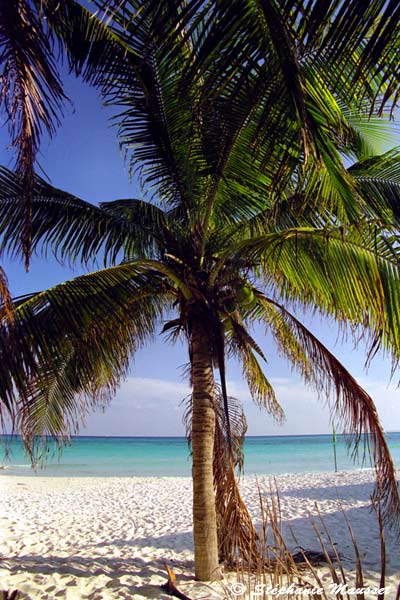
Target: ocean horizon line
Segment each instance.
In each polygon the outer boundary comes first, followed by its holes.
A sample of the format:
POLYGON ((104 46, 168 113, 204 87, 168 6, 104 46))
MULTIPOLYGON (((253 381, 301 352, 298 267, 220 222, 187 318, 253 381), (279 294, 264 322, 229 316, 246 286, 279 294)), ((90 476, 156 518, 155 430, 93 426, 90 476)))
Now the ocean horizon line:
MULTIPOLYGON (((80 439, 84 438, 99 439, 107 438, 114 439, 172 439, 187 440, 186 436, 182 435, 109 435, 105 434, 101 435, 83 434, 71 435, 68 439, 80 439)), ((313 433, 307 434, 303 433, 291 434, 273 434, 251 435, 246 435, 245 439, 285 437, 319 437, 324 436, 328 437, 333 435, 333 431, 325 433, 313 433)), ((0 433, 0 439, 4 437, 13 437, 22 438, 21 434, 15 433, 0 433)), ((354 435, 354 432, 336 432, 335 436, 349 436, 354 435)), ((384 434, 399 434, 400 430, 386 430, 384 434)), ((363 432, 364 435, 368 435, 370 432, 363 432)), ((45 436, 36 436, 39 437, 47 437, 45 436)), ((52 439, 48 436, 50 441, 52 439)))

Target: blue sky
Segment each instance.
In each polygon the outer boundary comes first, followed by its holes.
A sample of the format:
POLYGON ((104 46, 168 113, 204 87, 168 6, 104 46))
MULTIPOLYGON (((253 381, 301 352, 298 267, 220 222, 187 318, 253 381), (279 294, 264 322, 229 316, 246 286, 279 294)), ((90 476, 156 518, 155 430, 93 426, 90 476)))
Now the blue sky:
MULTIPOLYGON (((115 130, 108 123, 109 112, 103 108, 94 91, 68 77, 67 90, 74 107, 66 106, 64 122, 55 139, 43 144, 39 161, 52 184, 93 203, 121 198, 140 197, 140 191, 136 181, 131 182, 116 140, 115 130)), ((183 378, 181 366, 188 362, 185 347, 168 345, 160 338, 136 355, 128 381, 123 383, 114 400, 106 409, 87 416, 86 425, 81 428, 80 433, 90 435, 183 435, 181 399, 190 392, 183 378)), ((265 337, 262 331, 254 331, 268 358, 266 372, 274 386, 288 418, 283 426, 275 425, 272 418, 251 403, 238 365, 230 363, 228 369, 229 393, 242 399, 248 420, 250 435, 324 433, 331 432, 329 413, 323 402, 318 401, 314 392, 306 388, 296 375, 292 374, 288 365, 277 356, 271 339, 265 337)), ((332 323, 322 322, 316 317, 307 317, 306 321, 375 399, 385 430, 400 430, 400 392, 396 386, 399 375, 389 385, 390 361, 377 356, 366 375, 363 367, 365 354, 361 346, 357 351, 351 342, 343 343, 336 342, 336 331, 332 323)), ((33 257, 30 272, 26 274, 21 263, 3 260, 13 295, 46 288, 82 272, 78 267, 74 272, 50 258, 33 257)), ((2 126, 0 144, 0 163, 10 167, 14 161, 12 151, 6 150, 9 140, 6 128, 2 126)))

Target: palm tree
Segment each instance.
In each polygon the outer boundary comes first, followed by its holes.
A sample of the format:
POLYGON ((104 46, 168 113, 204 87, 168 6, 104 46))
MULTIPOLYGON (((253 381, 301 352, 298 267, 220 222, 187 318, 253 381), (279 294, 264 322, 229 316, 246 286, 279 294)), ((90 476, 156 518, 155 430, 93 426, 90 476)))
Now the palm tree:
MULTIPOLYGON (((381 348, 398 360, 400 346, 398 206, 400 163, 397 149, 379 156, 379 143, 385 128, 373 114, 394 103, 399 32, 391 27, 394 3, 360 2, 331 2, 325 18, 326 2, 209 2, 176 0, 169 2, 111 2, 107 24, 71 2, 62 27, 55 26, 68 51, 71 67, 99 89, 107 102, 119 108, 118 136, 141 180, 145 197, 92 205, 34 176, 31 209, 32 250, 52 251, 62 260, 79 261, 87 266, 100 259, 105 267, 44 291, 16 299, 13 326, 4 321, 0 341, 0 398, 15 414, 27 445, 33 449, 38 435, 65 438, 85 411, 111 397, 127 371, 131 356, 162 328, 173 339, 181 335, 187 342, 190 361, 194 540, 196 577, 205 581, 218 575, 214 444, 225 446, 226 474, 238 458, 236 443, 241 429, 232 426, 224 359, 231 354, 239 359, 253 399, 279 420, 284 415, 261 365, 266 356, 249 332, 252 323, 259 322, 274 335, 279 350, 313 387, 328 399, 332 412, 348 433, 355 453, 365 438, 377 472, 377 492, 386 518, 399 517, 400 505, 394 469, 373 400, 295 314, 306 308, 334 318, 342 327, 369 342, 368 359, 381 348), (215 370, 219 372, 221 394, 216 393, 215 370)), ((22 256, 20 233, 26 218, 23 206, 24 177, 2 168, 0 179, 0 251, 22 256)))

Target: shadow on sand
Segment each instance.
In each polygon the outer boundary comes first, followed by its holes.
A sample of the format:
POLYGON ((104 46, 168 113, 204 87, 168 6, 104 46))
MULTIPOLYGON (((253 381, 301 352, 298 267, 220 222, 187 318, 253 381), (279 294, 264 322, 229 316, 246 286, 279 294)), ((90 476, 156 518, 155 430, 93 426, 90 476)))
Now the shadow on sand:
MULTIPOLYGON (((73 578, 81 580, 87 577, 99 577, 99 588, 81 597, 90 600, 101 600, 103 596, 101 590, 107 588, 109 592, 108 598, 151 598, 166 599, 171 597, 161 591, 160 584, 166 581, 165 561, 175 569, 182 592, 193 580, 193 560, 171 561, 168 557, 170 549, 192 550, 193 546, 191 532, 176 533, 126 539, 118 537, 92 546, 83 543, 76 547, 76 552, 69 556, 23 554, 2 560, 1 567, 12 573, 23 572, 32 574, 37 584, 46 577, 58 574, 58 580, 62 588, 75 585, 73 578), (158 560, 143 558, 143 550, 147 547, 159 550, 158 560), (126 555, 122 557, 100 555, 100 550, 110 548, 110 555, 114 546, 126 555), (80 550, 86 554, 89 547, 93 547, 93 557, 80 556, 80 550), (141 557, 135 556, 135 548, 140 549, 141 557), (133 558, 125 558, 128 553, 133 558)), ((349 507, 344 504, 344 510, 357 539, 362 563, 366 574, 379 581, 380 563, 376 558, 379 554, 379 528, 368 506, 349 507), (365 532, 366 522, 371 524, 365 532)), ((338 497, 345 498, 345 502, 365 502, 371 495, 374 486, 367 484, 314 489, 310 488, 278 492, 282 501, 286 498, 311 499, 320 502, 325 500, 336 501, 338 497)), ((345 568, 354 569, 355 565, 354 550, 343 514, 338 505, 332 504, 329 511, 324 513, 324 522, 332 537, 345 568)), ((322 550, 308 515, 282 520, 282 530, 289 549, 294 549, 297 543, 309 550, 322 550)), ((400 572, 400 559, 394 532, 386 531, 386 538, 388 555, 387 576, 394 575, 400 572)), ((314 516, 315 526, 331 551, 322 523, 314 516)), ((196 597, 210 598, 206 591, 196 589, 196 597)), ((60 593, 58 597, 67 597, 60 593)))

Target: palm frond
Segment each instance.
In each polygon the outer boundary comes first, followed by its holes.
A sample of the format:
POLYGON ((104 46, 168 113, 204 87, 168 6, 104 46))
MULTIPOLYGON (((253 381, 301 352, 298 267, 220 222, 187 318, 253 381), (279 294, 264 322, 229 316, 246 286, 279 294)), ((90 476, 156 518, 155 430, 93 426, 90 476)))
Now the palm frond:
MULTIPOLYGON (((78 260, 85 264, 92 262, 94 257, 103 255, 105 264, 116 262, 117 258, 123 259, 156 254, 159 245, 169 228, 167 217, 161 209, 142 200, 130 199, 102 204, 98 207, 52 186, 36 175, 34 182, 31 209, 31 228, 32 232, 31 247, 33 251, 40 250, 45 253, 49 250, 62 261, 67 260, 73 262, 78 260)), ((0 232, 2 236, 1 249, 19 257, 22 251, 19 234, 24 221, 24 209, 21 202, 23 194, 23 182, 21 177, 0 166, 0 232)))
POLYGON ((273 313, 271 318, 271 306, 277 310, 286 325, 296 338, 304 356, 299 360, 297 355, 292 352, 290 348, 285 353, 294 366, 299 369, 302 376, 310 383, 326 398, 335 423, 340 423, 347 438, 349 448, 351 448, 353 458, 357 458, 360 446, 364 447, 364 455, 368 452, 377 475, 375 497, 381 505, 384 519, 397 527, 400 525, 400 499, 395 469, 373 399, 357 382, 346 369, 322 343, 292 314, 280 304, 269 298, 264 298, 267 324, 272 327, 274 334, 281 324, 273 313), (308 368, 304 368, 305 360, 308 368))
MULTIPOLYGON (((263 208, 274 185, 288 179, 292 170, 290 163, 302 153, 297 140, 302 136, 295 120, 295 110, 290 93, 285 89, 274 45, 261 27, 247 32, 261 40, 265 54, 262 58, 248 50, 247 41, 230 30, 230 25, 238 19, 248 20, 250 11, 244 3, 234 2, 208 6, 194 22, 193 31, 200 31, 194 44, 194 57, 188 77, 202 77, 205 83, 202 87, 201 104, 202 132, 211 182, 205 205, 206 209, 203 220, 205 224, 218 218, 228 219, 232 222, 263 208), (214 52, 214 45, 229 36, 230 40, 214 52), (277 136, 280 143, 276 144, 277 136)), ((262 14, 256 14, 255 23, 265 26, 265 19, 262 14)))
MULTIPOLYGON (((351 159, 355 157, 357 161, 363 161, 375 156, 383 154, 389 148, 394 148, 398 142, 399 128, 398 124, 390 120, 385 116, 380 117, 370 114, 366 109, 357 111, 350 110, 341 103, 341 109, 350 127, 348 136, 344 138, 343 143, 340 149, 343 154, 351 159)), ((349 171, 351 174, 352 170, 350 167, 349 171)))
MULTIPOLYGON (((233 566, 240 560, 244 561, 248 564, 253 564, 256 554, 257 534, 248 511, 240 495, 238 484, 235 474, 235 467, 241 472, 243 468, 243 446, 247 425, 243 410, 238 400, 232 397, 228 397, 229 433, 227 427, 228 422, 224 398, 218 385, 214 395, 214 403, 216 418, 216 425, 214 443, 213 469, 215 490, 218 533, 219 555, 220 559, 233 566)), ((191 395, 186 399, 186 405, 183 419, 188 440, 190 444, 192 409, 191 395)))
POLYGON ((396 235, 392 232, 364 223, 364 231, 361 227, 345 229, 337 228, 316 229, 304 227, 289 229, 237 243, 233 254, 229 253, 230 261, 237 255, 242 261, 245 255, 250 264, 261 266, 266 285, 274 287, 279 300, 293 302, 334 317, 338 322, 363 329, 375 350, 380 348, 392 354, 394 366, 399 359, 400 337, 400 315, 398 301, 400 287, 399 252, 396 235))
POLYGON ((286 358, 296 369, 307 383, 319 389, 320 380, 316 372, 295 332, 286 321, 278 309, 271 303, 266 303, 264 294, 259 293, 257 298, 258 300, 253 312, 252 317, 260 320, 261 323, 266 326, 266 330, 271 330, 280 355, 286 358))
POLYGON ((4 270, 0 265, 0 307, 1 315, 0 319, 10 325, 12 325, 14 318, 14 307, 8 284, 8 280, 4 270))
MULTIPOLYGON (((3 323, 7 333, 7 338, 9 342, 9 353, 14 353, 13 343, 14 337, 13 332, 14 316, 14 304, 10 292, 7 277, 2 267, 0 267, 0 321, 3 323)), ((3 424, 5 415, 3 409, 5 409, 9 415, 12 415, 14 408, 8 398, 3 396, 0 391, 0 423, 3 424)), ((9 380, 9 376, 7 374, 4 379, 9 380)), ((1 383, 0 385, 0 389, 1 391, 1 383)))
POLYGON ((26 267, 28 268, 31 251, 31 226, 32 192, 36 159, 44 129, 51 137, 59 124, 65 97, 55 62, 53 41, 46 29, 41 11, 33 3, 26 0, 20 0, 11 3, 3 4, 0 10, 0 64, 2 68, 0 91, 0 106, 5 112, 9 128, 12 147, 16 149, 16 170, 21 174, 22 180, 24 220, 20 232, 26 267))
POLYGON ((264 25, 263 16, 267 7, 272 6, 286 24, 292 38, 296 41, 295 50, 298 60, 308 59, 312 64, 322 58, 330 64, 329 87, 350 96, 358 97, 359 106, 367 99, 381 109, 387 103, 395 104, 396 93, 398 89, 399 33, 396 24, 399 18, 399 8, 396 1, 374 0, 361 3, 357 0, 337 0, 330 2, 323 0, 313 0, 305 4, 303 0, 288 0, 278 3, 265 2, 265 0, 254 2, 250 8, 244 0, 239 0, 224 6, 226 25, 222 36, 217 41, 229 51, 235 44, 241 47, 243 53, 250 55, 258 51, 261 56, 265 47, 260 42, 261 38, 260 31, 264 25))
POLYGON ((125 43, 109 26, 109 19, 99 17, 99 11, 95 9, 96 2, 93 3, 95 10, 91 11, 80 3, 74 0, 66 0, 62 2, 55 0, 33 0, 44 15, 51 35, 55 37, 66 54, 71 72, 81 76, 87 81, 97 85, 104 81, 104 74, 108 72, 114 62, 121 60, 124 55, 134 61, 137 56, 135 49, 125 43))
POLYGON ((302 70, 296 45, 296 41, 287 19, 288 13, 280 7, 272 0, 264 0, 259 3, 259 10, 258 14, 262 14, 264 18, 264 22, 263 26, 268 32, 271 42, 279 64, 279 68, 287 91, 287 97, 291 100, 297 120, 300 126, 303 146, 304 158, 307 163, 308 154, 314 150, 311 136, 309 116, 308 110, 306 105, 305 82, 303 70, 302 70))
POLYGON ((110 397, 126 374, 132 354, 153 335, 164 311, 169 309, 174 297, 161 276, 140 265, 125 264, 79 277, 32 296, 16 304, 13 331, 15 354, 9 357, 9 331, 3 323, 0 350, 3 359, 1 378, 2 398, 11 405, 18 407, 19 424, 28 447, 37 440, 37 435, 63 438, 76 424, 77 416, 85 412, 85 408, 104 402, 104 397, 110 397))
POLYGON ((349 171, 354 178, 360 191, 360 195, 363 199, 366 205, 366 210, 369 211, 370 218, 376 218, 386 224, 392 225, 394 224, 398 225, 400 218, 399 204, 400 192, 400 149, 397 147, 381 155, 371 157, 356 163, 349 168, 349 171))
POLYGON ((265 198, 276 193, 279 181, 284 190, 291 177, 293 184, 299 177, 297 193, 303 194, 303 206, 323 207, 343 222, 356 223, 361 216, 359 190, 343 164, 342 150, 352 137, 352 147, 367 148, 365 136, 354 136, 355 115, 369 116, 375 103, 385 96, 382 106, 389 100, 388 87, 394 86, 393 65, 390 83, 370 66, 365 71, 365 50, 378 27, 387 32, 386 47, 376 40, 375 51, 383 57, 398 55, 398 34, 393 30, 390 11, 383 10, 383 2, 368 2, 359 13, 356 2, 336 2, 328 4, 319 0, 305 5, 300 0, 281 3, 262 1, 249 4, 243 0, 206 6, 188 26, 191 35, 195 36, 193 58, 188 78, 203 77, 205 88, 202 93, 204 131, 208 122, 213 125, 209 145, 216 158, 209 163, 220 167, 211 171, 215 185, 211 185, 208 208, 213 207, 214 215, 234 221, 266 209, 265 198), (347 17, 352 19, 348 37, 343 25, 347 17), (309 152, 313 157, 307 172, 303 172, 309 152), (261 81, 264 85, 259 98, 257 84, 261 81), (345 54, 338 53, 335 44, 340 44, 345 54), (263 184, 264 205, 260 192, 263 184))
MULTIPOLYGON (((260 408, 264 409, 270 414, 279 422, 284 421, 284 413, 276 397, 272 386, 266 377, 256 358, 253 349, 259 354, 258 346, 240 322, 236 318, 232 317, 227 325, 229 336, 229 351, 238 356, 241 362, 243 370, 243 374, 246 379, 252 399, 260 408)), ((261 352, 261 357, 265 359, 261 352)))
POLYGON ((113 120, 117 125, 120 142, 130 158, 132 169, 138 171, 143 184, 169 206, 183 206, 181 217, 188 219, 188 208, 193 205, 193 199, 202 184, 198 175, 203 166, 202 154, 197 135, 198 125, 194 114, 196 101, 191 90, 183 96, 179 93, 180 75, 184 66, 191 58, 186 41, 183 45, 180 21, 180 11, 185 5, 184 1, 159 4, 155 2, 144 3, 137 1, 128 4, 117 2, 97 4, 106 11, 104 17, 94 16, 89 17, 93 31, 85 34, 88 46, 75 56, 74 44, 70 44, 71 65, 89 82, 98 87, 106 102, 116 107, 119 112, 113 120), (166 38, 173 47, 168 52, 165 42, 166 38))

